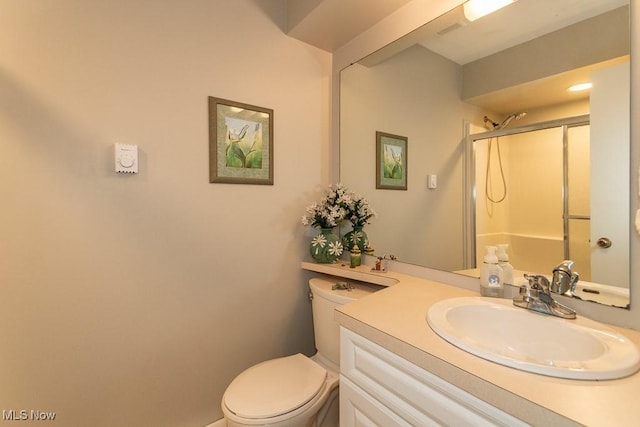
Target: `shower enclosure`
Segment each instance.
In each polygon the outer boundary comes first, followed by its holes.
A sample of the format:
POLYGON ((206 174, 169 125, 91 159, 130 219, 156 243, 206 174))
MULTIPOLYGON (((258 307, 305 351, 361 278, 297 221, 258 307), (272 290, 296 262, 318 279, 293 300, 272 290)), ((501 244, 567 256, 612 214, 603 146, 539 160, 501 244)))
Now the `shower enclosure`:
POLYGON ((470 135, 473 149, 470 173, 475 184, 473 194, 474 259, 476 267, 480 265, 486 245, 509 244, 510 261, 517 270, 550 274, 554 266, 564 259, 573 260, 582 280, 591 281, 590 146, 589 115, 584 115, 518 127, 501 129, 470 135))

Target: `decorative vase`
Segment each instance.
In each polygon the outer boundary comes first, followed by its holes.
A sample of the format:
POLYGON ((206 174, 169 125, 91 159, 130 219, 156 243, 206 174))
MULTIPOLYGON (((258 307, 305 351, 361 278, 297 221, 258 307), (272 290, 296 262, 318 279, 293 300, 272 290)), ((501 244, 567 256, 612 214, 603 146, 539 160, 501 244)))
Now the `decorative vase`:
POLYGON ((343 246, 337 235, 333 233, 333 228, 322 228, 320 233, 313 238, 310 245, 310 252, 313 259, 319 263, 333 263, 340 257, 343 251, 343 246))
POLYGON ((347 251, 351 251, 354 245, 357 245, 361 252, 363 254, 368 241, 368 236, 363 230, 363 226, 353 226, 353 230, 345 234, 343 238, 343 246, 347 251))

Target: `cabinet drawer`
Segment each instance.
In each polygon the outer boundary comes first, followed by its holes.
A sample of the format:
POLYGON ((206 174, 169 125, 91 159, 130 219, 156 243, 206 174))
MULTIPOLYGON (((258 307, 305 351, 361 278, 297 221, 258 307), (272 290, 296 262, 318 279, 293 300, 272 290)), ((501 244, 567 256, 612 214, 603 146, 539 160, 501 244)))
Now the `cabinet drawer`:
POLYGON ((341 326, 341 374, 348 379, 393 413, 402 418, 407 424, 425 426, 433 425, 480 426, 505 425, 512 426, 526 426, 522 421, 481 400, 374 343, 341 326))
POLYGON ((408 422, 374 399, 348 379, 341 375, 340 380, 340 426, 367 427, 375 427, 379 426, 390 427, 408 427, 412 426, 408 422))

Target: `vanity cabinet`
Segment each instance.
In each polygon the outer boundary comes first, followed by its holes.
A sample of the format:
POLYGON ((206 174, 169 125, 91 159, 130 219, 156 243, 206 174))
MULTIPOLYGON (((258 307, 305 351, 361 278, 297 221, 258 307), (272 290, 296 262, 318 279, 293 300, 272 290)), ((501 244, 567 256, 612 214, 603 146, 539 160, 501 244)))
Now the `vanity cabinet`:
POLYGON ((444 425, 467 426, 523 426, 527 424, 449 383, 386 349, 344 327, 341 327, 340 394, 340 427, 361 426, 429 426, 444 425))

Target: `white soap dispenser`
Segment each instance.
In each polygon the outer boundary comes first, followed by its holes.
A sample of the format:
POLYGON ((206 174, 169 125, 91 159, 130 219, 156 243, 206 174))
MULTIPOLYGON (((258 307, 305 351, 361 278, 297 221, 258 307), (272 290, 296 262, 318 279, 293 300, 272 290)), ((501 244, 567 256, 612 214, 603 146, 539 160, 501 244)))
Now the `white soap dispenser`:
POLYGON ((509 257, 507 253, 508 244, 497 244, 497 253, 498 263, 503 270, 503 284, 513 285, 513 274, 514 270, 512 265, 509 262, 509 257))
POLYGON ((501 298, 503 297, 503 271, 498 263, 498 259, 496 255, 496 246, 487 246, 486 249, 487 252, 484 257, 484 262, 481 268, 480 283, 480 294, 483 296, 501 298))

